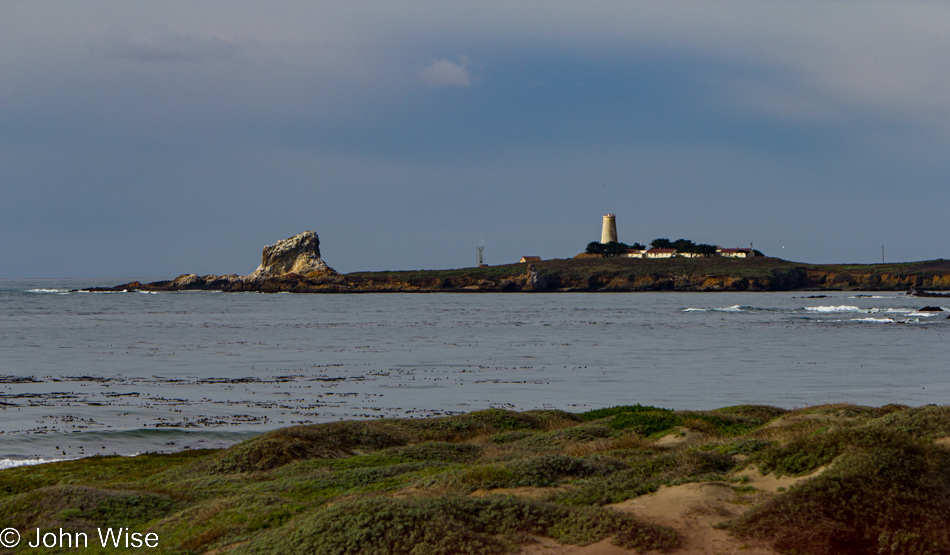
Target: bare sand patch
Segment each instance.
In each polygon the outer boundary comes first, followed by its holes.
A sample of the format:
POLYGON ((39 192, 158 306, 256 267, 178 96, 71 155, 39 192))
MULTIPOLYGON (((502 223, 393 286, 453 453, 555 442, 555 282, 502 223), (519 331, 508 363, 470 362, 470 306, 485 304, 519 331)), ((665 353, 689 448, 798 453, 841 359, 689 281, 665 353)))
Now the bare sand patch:
MULTIPOLYGON (((740 515, 755 505, 741 502, 743 495, 738 494, 731 484, 724 482, 705 482, 660 487, 657 492, 607 506, 612 509, 630 513, 648 522, 671 527, 676 531, 681 541, 680 547, 664 552, 669 554, 778 555, 776 551, 765 545, 730 536, 726 530, 716 529, 715 524, 740 515)), ((524 555, 550 554, 555 555, 609 555, 630 554, 628 550, 612 544, 609 538, 587 546, 562 545, 549 538, 536 538, 539 543, 523 546, 517 553, 524 555)), ((799 482, 817 476, 828 467, 821 467, 809 475, 777 477, 773 474, 763 475, 753 467, 737 474, 748 479, 742 486, 751 486, 764 493, 757 495, 774 495, 782 488, 787 489, 799 482)), ((512 488, 516 490, 542 490, 551 488, 512 488)), ((949 446, 950 438, 945 438, 949 446)))
POLYGON ((610 506, 617 510, 631 513, 647 521, 672 527, 681 539, 680 547, 668 552, 680 554, 724 554, 775 555, 775 551, 765 546, 751 544, 747 541, 731 537, 725 530, 718 529, 713 526, 726 519, 739 515, 752 506, 736 504, 740 497, 729 484, 722 482, 707 482, 660 487, 656 492, 610 506))
POLYGON ((676 448, 701 443, 708 441, 709 436, 704 433, 684 428, 677 428, 676 430, 658 439, 655 443, 658 446, 668 448, 676 448))
MULTIPOLYGON (((668 526, 676 531, 681 541, 680 547, 663 552, 672 554, 777 555, 777 552, 766 546, 731 537, 725 530, 716 529, 714 525, 724 520, 738 515, 750 508, 749 504, 735 504, 740 497, 729 484, 722 482, 708 482, 659 487, 657 492, 608 506, 614 510, 630 513, 648 522, 668 526)), ((632 552, 612 544, 609 538, 587 546, 562 545, 549 538, 536 538, 539 543, 523 546, 517 553, 524 555, 613 555, 628 554, 632 552)))
POLYGON ((729 484, 722 482, 706 482, 704 483, 692 483, 674 486, 662 486, 654 493, 640 496, 617 504, 609 505, 609 507, 626 512, 630 512, 638 516, 645 516, 653 519, 676 520, 695 505, 704 503, 717 502, 732 502, 737 500, 738 496, 729 484))
POLYGON ((737 477, 747 477, 748 481, 743 484, 751 486, 759 490, 772 493, 778 493, 779 488, 787 489, 797 483, 807 479, 815 477, 827 469, 827 466, 821 466, 811 473, 803 476, 786 476, 778 477, 773 473, 765 475, 761 474, 757 468, 751 468, 737 473, 737 477))

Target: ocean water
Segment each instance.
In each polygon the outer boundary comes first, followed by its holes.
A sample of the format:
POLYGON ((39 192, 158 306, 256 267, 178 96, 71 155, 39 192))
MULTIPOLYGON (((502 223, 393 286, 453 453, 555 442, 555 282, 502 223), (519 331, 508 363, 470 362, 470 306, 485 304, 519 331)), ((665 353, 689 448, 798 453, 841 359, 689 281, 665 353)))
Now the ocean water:
POLYGON ((681 409, 708 409, 745 403, 768 404, 788 408, 833 402, 873 405, 947 403, 950 396, 947 362, 948 312, 920 312, 927 305, 950 305, 948 300, 912 298, 898 293, 819 293, 415 294, 311 295, 201 292, 100 294, 68 292, 76 288, 109 283, 95 280, 0 280, 0 467, 35 461, 93 455, 225 446, 270 429, 297 424, 357 418, 424 417, 496 407, 515 409, 553 408, 574 411, 638 403, 681 409))

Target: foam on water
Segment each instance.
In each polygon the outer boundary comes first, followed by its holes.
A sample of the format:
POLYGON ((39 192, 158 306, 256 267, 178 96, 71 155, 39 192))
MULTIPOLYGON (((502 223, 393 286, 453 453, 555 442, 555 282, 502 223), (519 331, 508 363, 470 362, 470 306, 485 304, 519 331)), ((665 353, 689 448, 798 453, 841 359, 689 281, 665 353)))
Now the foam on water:
POLYGON ((29 466, 41 464, 71 460, 75 460, 74 458, 46 459, 39 458, 37 459, 23 459, 19 460, 15 459, 0 459, 0 470, 24 466, 29 466))
POLYGON ((856 306, 848 305, 841 305, 837 306, 828 306, 804 307, 804 310, 811 312, 826 313, 843 313, 868 312, 868 309, 862 309, 856 306))
POLYGON ((41 294, 69 294, 71 290, 65 289, 51 289, 37 288, 35 289, 30 289, 26 290, 26 293, 41 294))
POLYGON ((682 311, 684 312, 743 312, 750 309, 752 307, 736 305, 731 306, 719 308, 687 308, 682 311))

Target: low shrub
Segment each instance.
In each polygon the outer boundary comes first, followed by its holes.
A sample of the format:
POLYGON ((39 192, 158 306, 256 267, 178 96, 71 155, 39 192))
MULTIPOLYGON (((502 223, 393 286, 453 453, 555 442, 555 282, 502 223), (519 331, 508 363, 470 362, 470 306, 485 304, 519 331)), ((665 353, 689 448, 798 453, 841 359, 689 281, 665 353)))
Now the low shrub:
POLYGON ((624 414, 644 412, 673 412, 672 409, 661 408, 637 404, 635 405, 629 405, 610 407, 588 411, 580 414, 581 418, 587 421, 591 421, 624 414))
POLYGON ((537 432, 519 430, 521 431, 517 431, 500 433, 491 435, 490 440, 497 444, 505 444, 515 442, 534 436, 537 432))
POLYGON ((549 487, 556 486, 564 477, 586 477, 607 472, 607 467, 602 466, 585 459, 561 455, 545 455, 515 462, 509 465, 510 475, 505 481, 487 481, 479 485, 481 488, 516 487, 549 487))
POLYGON ((769 541, 781 552, 824 554, 857 553, 904 554, 950 553, 950 452, 901 433, 889 430, 842 433, 845 452, 833 467, 814 478, 805 481, 742 516, 731 528, 738 534, 769 541))
POLYGON ((508 553, 529 534, 552 537, 561 542, 585 545, 613 535, 616 544, 637 550, 662 549, 676 545, 677 539, 673 530, 643 523, 632 516, 598 508, 579 508, 507 497, 482 498, 446 497, 405 499, 357 499, 340 502, 293 522, 284 529, 250 545, 237 548, 234 553, 296 552, 320 554, 374 554, 378 553, 431 555, 508 553))
POLYGON ((568 491, 558 494, 557 501, 572 505, 601 505, 620 502, 641 495, 654 492, 662 485, 669 485, 694 481, 721 480, 725 478, 724 474, 735 467, 735 462, 732 457, 713 452, 700 452, 658 453, 642 449, 638 455, 625 460, 627 468, 609 473, 604 477, 584 483, 568 491))
POLYGON ((130 527, 157 519, 178 511, 185 506, 184 502, 162 495, 136 491, 120 491, 73 485, 60 485, 36 489, 27 493, 0 498, 0 523, 22 529, 62 527, 79 531, 104 526, 115 526, 119 522, 123 526, 130 527))

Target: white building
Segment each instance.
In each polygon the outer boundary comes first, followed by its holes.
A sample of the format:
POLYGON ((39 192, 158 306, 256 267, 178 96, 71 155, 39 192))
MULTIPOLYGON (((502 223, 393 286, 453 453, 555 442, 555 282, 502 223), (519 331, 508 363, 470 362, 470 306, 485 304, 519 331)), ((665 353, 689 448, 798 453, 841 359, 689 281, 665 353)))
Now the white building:
POLYGON ((752 249, 748 248, 717 248, 717 255, 722 257, 737 258, 750 258, 754 257, 754 253, 752 249))
POLYGON ((677 253, 676 249, 668 248, 652 248, 644 252, 644 257, 653 259, 660 258, 670 258, 675 257, 677 253))

